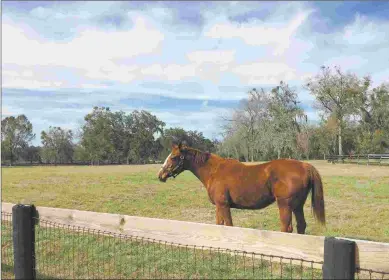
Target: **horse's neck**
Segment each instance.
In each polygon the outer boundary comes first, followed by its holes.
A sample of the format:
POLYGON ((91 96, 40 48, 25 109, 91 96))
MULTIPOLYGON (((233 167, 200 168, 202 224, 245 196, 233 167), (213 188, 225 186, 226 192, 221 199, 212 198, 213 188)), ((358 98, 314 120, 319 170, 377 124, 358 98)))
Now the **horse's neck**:
POLYGON ((212 166, 214 162, 213 156, 211 155, 209 159, 204 163, 200 163, 198 164, 194 163, 189 170, 207 187, 207 183, 210 177, 212 170, 212 166))

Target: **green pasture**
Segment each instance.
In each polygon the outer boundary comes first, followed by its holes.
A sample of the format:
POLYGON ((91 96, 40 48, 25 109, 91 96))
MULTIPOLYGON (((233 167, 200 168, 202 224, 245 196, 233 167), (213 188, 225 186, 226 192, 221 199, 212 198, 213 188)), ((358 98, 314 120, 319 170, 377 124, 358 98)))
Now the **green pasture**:
MULTIPOLYGON (((215 223, 215 209, 208 199, 206 191, 196 177, 187 171, 176 178, 160 184, 156 176, 159 166, 155 165, 137 166, 18 167, 2 168, 2 201, 14 203, 33 203, 38 206, 58 207, 150 217, 209 223, 215 223)), ((273 264, 246 256, 176 247, 164 244, 94 235, 86 233, 82 234, 63 230, 38 227, 36 232, 38 268, 39 278, 110 278, 224 278, 267 278, 271 276, 278 278, 284 277, 291 278, 321 277, 321 271, 306 269, 302 272, 300 266, 296 266, 273 264)), ((305 207, 305 215, 308 223, 307 234, 331 236, 339 236, 385 242, 389 242, 389 226, 386 222, 389 218, 389 168, 327 163, 323 162, 313 162, 323 176, 327 224, 325 228, 314 221, 310 207, 310 196, 305 207)), ((235 226, 279 231, 278 209, 275 204, 261 210, 232 210, 233 220, 235 226)), ((13 276, 11 229, 11 224, 2 223, 2 276, 8 278, 13 276)))
MULTIPOLYGON (((149 217, 208 223, 215 223, 215 207, 209 202, 207 194, 200 181, 187 170, 175 179, 170 179, 165 183, 158 182, 156 174, 160 165, 144 165, 142 166, 88 166, 44 167, 18 167, 2 169, 2 201, 14 203, 33 203, 38 206, 57 207, 149 217)), ((323 161, 313 163, 323 176, 327 225, 324 229, 313 218, 310 207, 310 195, 305 206, 305 214, 307 221, 307 234, 344 237, 389 242, 389 203, 389 167, 374 167, 327 163, 323 161)), ((244 210, 232 209, 233 222, 235 226, 279 231, 278 207, 274 204, 262 210, 244 210)))

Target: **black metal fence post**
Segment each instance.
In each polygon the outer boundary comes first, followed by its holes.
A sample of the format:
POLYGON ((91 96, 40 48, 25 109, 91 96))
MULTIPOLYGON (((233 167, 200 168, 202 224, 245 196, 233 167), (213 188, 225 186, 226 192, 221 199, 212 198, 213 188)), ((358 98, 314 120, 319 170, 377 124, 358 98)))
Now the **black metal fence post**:
POLYGON ((28 205, 18 204, 12 207, 13 238, 14 256, 14 269, 15 279, 35 279, 35 237, 34 222, 33 218, 36 211, 34 205, 28 205))
POLYGON ((339 239, 332 237, 326 237, 324 244, 324 254, 323 275, 323 279, 354 279, 355 275, 356 263, 356 257, 355 242, 348 240, 343 239, 339 239))

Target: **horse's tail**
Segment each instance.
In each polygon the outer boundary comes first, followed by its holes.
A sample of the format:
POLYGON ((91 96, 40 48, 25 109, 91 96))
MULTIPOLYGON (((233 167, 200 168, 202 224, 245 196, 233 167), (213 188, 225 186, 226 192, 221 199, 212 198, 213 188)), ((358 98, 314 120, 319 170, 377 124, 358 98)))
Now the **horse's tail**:
POLYGON ((323 186, 322 182, 321 177, 317 170, 314 166, 310 166, 310 179, 309 179, 312 192, 312 208, 314 217, 322 224, 325 225, 325 214, 324 199, 323 186))

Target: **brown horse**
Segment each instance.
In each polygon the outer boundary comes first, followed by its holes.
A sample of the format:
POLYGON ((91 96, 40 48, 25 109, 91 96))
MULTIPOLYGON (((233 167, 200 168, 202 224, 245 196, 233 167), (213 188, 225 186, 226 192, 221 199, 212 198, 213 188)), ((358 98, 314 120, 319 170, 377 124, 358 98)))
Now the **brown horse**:
POLYGON ((277 201, 281 223, 281 232, 292 232, 292 212, 294 213, 297 223, 297 233, 305 234, 306 224, 304 216, 303 207, 310 190, 312 191, 312 207, 314 216, 321 224, 325 224, 325 215, 323 191, 321 178, 316 168, 309 164, 295 160, 287 159, 274 160, 263 164, 247 165, 233 159, 225 159, 214 154, 194 149, 180 143, 179 145, 173 144, 171 153, 166 159, 158 174, 159 181, 165 182, 170 177, 175 177, 185 170, 190 170, 206 187, 210 201, 216 206, 216 224, 229 226, 233 226, 230 208, 245 209, 261 209, 277 201))

